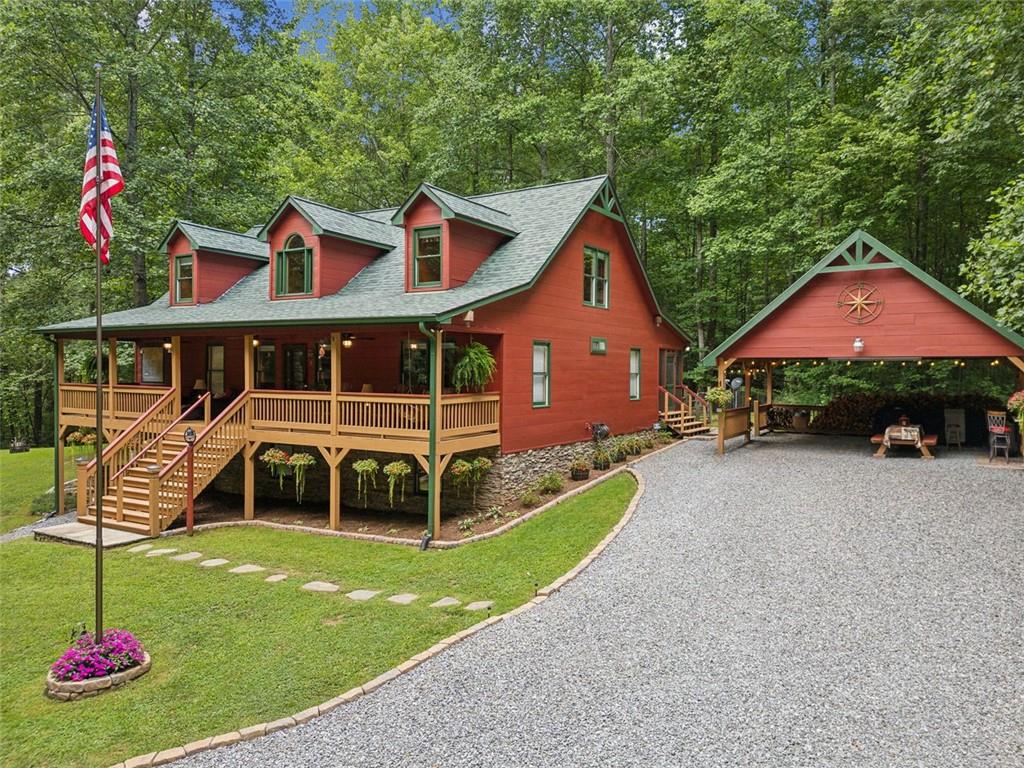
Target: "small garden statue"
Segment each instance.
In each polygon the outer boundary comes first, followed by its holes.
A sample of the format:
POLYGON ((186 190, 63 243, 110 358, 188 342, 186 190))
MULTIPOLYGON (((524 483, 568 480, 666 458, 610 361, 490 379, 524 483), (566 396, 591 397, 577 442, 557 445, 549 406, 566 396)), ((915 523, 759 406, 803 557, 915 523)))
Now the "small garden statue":
POLYGON ((394 491, 397 484, 401 483, 401 501, 404 502, 405 498, 405 479, 412 471, 411 466, 403 460, 396 460, 384 466, 383 470, 388 480, 389 504, 393 509, 394 503, 394 491))
POLYGON ((277 448, 270 448, 261 455, 260 459, 269 469, 272 477, 277 477, 279 481, 279 487, 282 491, 284 480, 289 464, 289 454, 282 450, 277 448))
POLYGON ((376 489, 376 476, 379 469, 379 463, 374 459, 368 458, 354 462, 352 466, 357 474, 357 498, 361 495, 364 501, 364 509, 368 504, 368 491, 371 483, 376 489))
POLYGON ((305 488, 306 476, 307 469, 315 465, 315 458, 310 454, 302 452, 298 452, 291 455, 286 464, 294 469, 296 496, 297 502, 301 504, 305 488))

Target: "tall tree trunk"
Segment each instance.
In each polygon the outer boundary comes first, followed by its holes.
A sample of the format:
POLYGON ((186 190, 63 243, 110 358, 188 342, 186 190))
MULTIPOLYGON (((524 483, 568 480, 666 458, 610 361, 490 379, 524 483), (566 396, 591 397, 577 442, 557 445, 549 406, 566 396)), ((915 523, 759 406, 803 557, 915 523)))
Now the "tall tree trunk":
POLYGON ((616 169, 616 118, 615 109, 612 101, 614 88, 613 79, 615 56, 614 42, 615 36, 614 24, 610 18, 605 23, 605 38, 604 89, 607 100, 607 108, 605 116, 605 133, 603 139, 605 151, 606 173, 611 179, 615 179, 616 169))

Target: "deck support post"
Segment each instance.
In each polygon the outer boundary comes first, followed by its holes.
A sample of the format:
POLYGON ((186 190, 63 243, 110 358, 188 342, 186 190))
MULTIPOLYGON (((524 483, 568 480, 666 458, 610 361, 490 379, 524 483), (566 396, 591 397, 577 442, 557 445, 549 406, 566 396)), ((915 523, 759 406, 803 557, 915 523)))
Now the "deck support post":
POLYGON ((342 485, 341 470, 343 460, 351 449, 317 446, 328 466, 330 482, 329 487, 329 526, 331 530, 339 530, 342 504, 342 485))
POLYGON ((244 520, 250 520, 254 519, 255 484, 255 463, 256 453, 260 445, 258 442, 248 442, 242 450, 244 469, 244 520))
POLYGON ((171 337, 171 376, 170 385, 176 393, 174 414, 177 416, 181 414, 182 381, 181 340, 180 335, 171 337))
POLYGON ((443 375, 443 329, 437 328, 429 331, 422 321, 419 326, 421 331, 428 339, 429 373, 429 390, 430 398, 428 415, 429 426, 427 535, 432 538, 440 531, 441 505, 441 474, 447 462, 443 460, 440 451, 440 434, 442 427, 440 416, 443 375))

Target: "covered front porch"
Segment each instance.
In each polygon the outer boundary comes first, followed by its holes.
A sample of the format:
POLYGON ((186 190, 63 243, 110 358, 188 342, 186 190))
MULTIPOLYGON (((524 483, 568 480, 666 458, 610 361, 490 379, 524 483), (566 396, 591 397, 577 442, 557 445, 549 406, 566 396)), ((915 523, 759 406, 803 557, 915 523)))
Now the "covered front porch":
MULTIPOLYGON (((197 496, 237 454, 244 464, 243 517, 253 518, 260 447, 281 446, 290 452, 304 448, 327 465, 330 475, 329 526, 337 530, 341 518, 342 462, 353 451, 407 456, 424 481, 429 531, 440 521, 440 477, 454 454, 500 446, 500 369, 482 391, 455 392, 451 376, 461 348, 471 340, 486 345, 500 367, 502 337, 440 327, 397 326, 355 327, 335 328, 284 328, 163 335, 147 332, 107 339, 107 371, 120 371, 118 376, 105 375, 101 389, 105 431, 103 508, 114 524, 127 522, 159 533, 185 508, 183 430, 190 425, 198 434, 195 451, 202 461, 193 490, 197 496), (152 464, 159 468, 158 474, 146 475, 152 464)), ((57 339, 59 454, 69 433, 95 425, 96 383, 68 381, 65 375, 65 339, 57 339)), ((79 519, 93 519, 96 512, 95 461, 79 465, 79 519)))

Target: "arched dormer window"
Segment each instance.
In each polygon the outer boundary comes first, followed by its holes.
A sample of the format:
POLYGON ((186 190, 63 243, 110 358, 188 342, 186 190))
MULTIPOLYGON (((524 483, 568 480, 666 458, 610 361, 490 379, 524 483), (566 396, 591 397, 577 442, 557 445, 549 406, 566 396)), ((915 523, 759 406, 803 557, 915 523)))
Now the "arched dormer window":
POLYGON ((282 250, 276 252, 275 259, 275 295, 280 296, 292 296, 308 294, 312 293, 312 249, 307 247, 301 235, 292 233, 287 239, 282 250))

